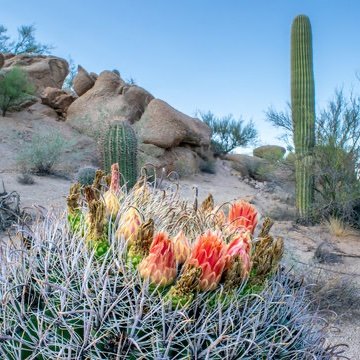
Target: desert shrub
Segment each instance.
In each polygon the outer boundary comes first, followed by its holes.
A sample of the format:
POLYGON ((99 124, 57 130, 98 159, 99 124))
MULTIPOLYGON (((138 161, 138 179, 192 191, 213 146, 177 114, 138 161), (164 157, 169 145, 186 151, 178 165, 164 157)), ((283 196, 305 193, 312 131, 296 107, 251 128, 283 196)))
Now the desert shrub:
POLYGON ((318 145, 315 150, 315 162, 314 167, 316 199, 314 206, 315 215, 320 218, 336 217, 345 222, 353 225, 360 226, 360 217, 354 210, 356 206, 360 203, 360 183, 357 171, 358 165, 355 156, 341 147, 331 143, 323 145, 318 145))
POLYGON ((0 108, 2 112, 2 116, 4 117, 9 109, 17 105, 28 97, 33 93, 34 89, 32 85, 28 80, 24 71, 19 68, 14 68, 6 72, 0 74, 0 108))
POLYGON ((24 171, 44 175, 51 173, 54 167, 61 159, 64 153, 69 147, 71 144, 67 141, 66 141, 62 135, 56 132, 50 132, 52 133, 36 134, 34 135, 29 143, 25 143, 21 149, 17 157, 17 165, 24 171))
POLYGON ((31 185, 35 183, 35 181, 33 177, 29 173, 25 172, 24 172, 17 177, 17 181, 21 184, 26 185, 31 185))
POLYGON ((216 155, 226 154, 238 147, 245 147, 255 143, 258 135, 253 122, 249 121, 245 126, 243 118, 237 120, 230 114, 220 118, 215 116, 212 112, 208 111, 209 112, 197 112, 202 121, 206 123, 212 129, 212 149, 216 155))
POLYGON ((92 184, 95 178, 95 173, 96 175, 97 168, 89 166, 88 167, 84 167, 80 169, 76 175, 76 179, 80 184, 84 186, 92 184))
POLYGON ((20 201, 20 195, 15 191, 7 192, 3 180, 2 183, 2 187, 0 190, 0 231, 4 231, 13 224, 17 222, 21 218, 20 201))
POLYGON ((200 171, 206 173, 211 174, 215 174, 216 172, 216 160, 214 159, 201 159, 199 165, 199 167, 200 171))

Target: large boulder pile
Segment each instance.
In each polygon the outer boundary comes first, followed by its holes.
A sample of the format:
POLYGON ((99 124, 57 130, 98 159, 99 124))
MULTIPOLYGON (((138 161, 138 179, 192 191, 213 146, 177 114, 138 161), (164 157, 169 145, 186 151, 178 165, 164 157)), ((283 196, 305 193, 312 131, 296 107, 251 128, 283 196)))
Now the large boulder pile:
POLYGON ((159 99, 155 99, 153 95, 139 86, 126 83, 115 71, 104 71, 98 75, 88 72, 80 66, 78 73, 74 80, 74 89, 79 97, 68 106, 66 122, 81 133, 97 138, 106 130, 108 125, 115 121, 126 121, 133 125, 139 140, 139 153, 140 165, 151 164, 158 169, 165 167, 168 171, 179 170, 184 174, 190 174, 197 172, 201 158, 211 156, 209 150, 211 131, 209 127, 199 120, 186 115, 175 109, 165 102, 159 99))
POLYGON ((69 72, 69 66, 66 60, 55 56, 35 55, 22 54, 18 55, 6 54, 4 57, 4 63, 2 67, 2 71, 8 71, 14 67, 18 67, 25 71, 29 80, 35 85, 35 94, 40 97, 46 87, 51 87, 61 89, 64 81, 69 72))

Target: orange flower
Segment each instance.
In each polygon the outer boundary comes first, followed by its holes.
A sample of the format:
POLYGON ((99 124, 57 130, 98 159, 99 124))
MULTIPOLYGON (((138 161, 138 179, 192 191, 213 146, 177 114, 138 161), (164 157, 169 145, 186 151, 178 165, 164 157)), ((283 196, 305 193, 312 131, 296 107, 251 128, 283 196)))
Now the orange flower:
POLYGON ((232 240, 228 245, 227 250, 228 259, 227 263, 227 267, 231 262, 231 258, 238 256, 241 260, 242 265, 244 274, 248 275, 250 271, 251 264, 250 260, 251 246, 251 235, 249 231, 238 231, 234 236, 232 240))
POLYGON ((179 264, 183 264, 187 259, 190 256, 191 248, 190 244, 183 231, 181 230, 173 239, 174 251, 176 259, 176 260, 179 264))
POLYGON ((199 287, 203 291, 211 290, 215 289, 219 282, 226 263, 226 246, 218 233, 208 231, 199 237, 196 242, 187 263, 196 267, 200 267, 202 270, 199 287))
POLYGON ((169 239, 167 233, 161 232, 156 234, 150 248, 149 255, 140 262, 138 268, 140 275, 144 278, 149 278, 150 282, 158 285, 165 286, 173 283, 176 277, 176 263, 173 244, 169 239))
POLYGON ((116 232, 116 237, 119 238, 122 236, 130 243, 134 241, 137 235, 137 233, 141 224, 141 220, 140 216, 136 210, 137 209, 131 208, 124 213, 121 219, 124 218, 122 223, 116 232))
POLYGON ((229 214, 228 220, 232 227, 241 228, 249 230, 252 235, 254 231, 257 224, 257 211, 254 206, 244 200, 240 200, 231 205, 230 209, 229 214))

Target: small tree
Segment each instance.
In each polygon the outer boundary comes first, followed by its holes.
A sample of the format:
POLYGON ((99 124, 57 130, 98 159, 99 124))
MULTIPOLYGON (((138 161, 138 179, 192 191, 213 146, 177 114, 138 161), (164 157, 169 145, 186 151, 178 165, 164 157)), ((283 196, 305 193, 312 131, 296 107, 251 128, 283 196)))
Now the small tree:
POLYGON ((7 53, 21 54, 25 53, 32 54, 49 54, 53 47, 52 45, 47 44, 43 44, 36 41, 35 35, 36 29, 35 25, 23 25, 18 28, 18 36, 17 40, 11 40, 7 33, 7 29, 4 25, 0 25, 0 52, 7 53))
POLYGON ((212 112, 208 111, 209 112, 197 112, 203 122, 204 122, 212 129, 212 144, 214 152, 218 155, 222 154, 226 154, 238 147, 244 147, 256 143, 258 135, 253 122, 251 121, 244 125, 244 119, 235 120, 231 114, 230 114, 221 118, 215 116, 212 112))
POLYGON ((9 71, 5 73, 0 74, 0 108, 2 112, 2 116, 4 117, 9 109, 23 100, 34 92, 34 87, 28 80, 25 72, 19 68, 14 68, 9 71))

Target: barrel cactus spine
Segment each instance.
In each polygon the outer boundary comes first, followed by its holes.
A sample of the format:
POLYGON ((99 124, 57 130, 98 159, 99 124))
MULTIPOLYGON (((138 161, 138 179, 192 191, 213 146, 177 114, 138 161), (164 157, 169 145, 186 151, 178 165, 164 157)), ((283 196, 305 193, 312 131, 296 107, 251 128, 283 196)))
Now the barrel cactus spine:
POLYGON ((137 140, 135 132, 131 125, 126 122, 119 122, 111 125, 105 135, 103 153, 104 151, 104 168, 107 173, 109 173, 111 169, 111 165, 115 163, 119 163, 120 181, 123 186, 125 182, 128 189, 133 187, 137 179, 137 140))
POLYGON ((315 144, 315 93, 312 48, 312 34, 310 21, 308 17, 304 15, 298 15, 293 22, 291 32, 291 100, 292 116, 294 135, 294 141, 296 157, 295 165, 296 169, 296 204, 299 220, 306 222, 310 221, 314 196, 314 178, 312 172, 312 155, 315 144))

